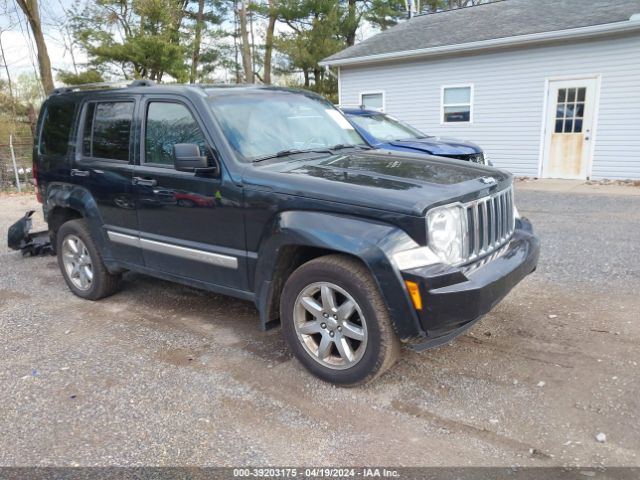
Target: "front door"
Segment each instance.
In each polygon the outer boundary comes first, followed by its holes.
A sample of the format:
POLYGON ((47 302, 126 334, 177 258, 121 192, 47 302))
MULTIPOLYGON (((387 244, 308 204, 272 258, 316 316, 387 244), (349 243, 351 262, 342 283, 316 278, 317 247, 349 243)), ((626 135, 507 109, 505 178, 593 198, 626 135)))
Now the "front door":
POLYGON ((146 267, 189 280, 246 291, 246 253, 241 199, 242 191, 229 177, 223 166, 218 174, 183 172, 174 169, 173 145, 177 143, 199 144, 202 154, 213 160, 213 145, 199 116, 191 103, 181 97, 170 98, 147 95, 141 106, 142 125, 140 146, 141 162, 135 168, 133 180, 138 192, 137 212, 141 246, 146 267))
POLYGON ((596 79, 551 81, 549 86, 548 109, 546 118, 544 158, 542 172, 542 176, 548 178, 583 179, 587 177, 588 167, 591 160, 591 147, 594 111, 596 96, 596 79))

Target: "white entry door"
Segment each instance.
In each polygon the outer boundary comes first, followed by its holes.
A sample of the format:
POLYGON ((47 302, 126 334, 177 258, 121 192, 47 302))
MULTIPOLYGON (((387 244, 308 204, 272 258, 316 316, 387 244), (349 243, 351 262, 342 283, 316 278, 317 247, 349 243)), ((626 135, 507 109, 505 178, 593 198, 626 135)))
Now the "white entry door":
POLYGON ((591 158, 591 146, 597 82, 595 78, 586 79, 550 81, 547 115, 546 114, 545 143, 542 171, 542 176, 548 178, 581 179, 586 178, 591 158))

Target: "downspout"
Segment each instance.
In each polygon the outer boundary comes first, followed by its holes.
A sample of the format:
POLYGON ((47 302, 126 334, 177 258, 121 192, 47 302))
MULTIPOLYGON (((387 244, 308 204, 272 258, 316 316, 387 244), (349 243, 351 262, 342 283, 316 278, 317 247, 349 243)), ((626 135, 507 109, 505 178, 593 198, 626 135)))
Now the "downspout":
POLYGON ((331 69, 329 65, 325 65, 324 68, 326 73, 330 76, 336 79, 338 83, 338 105, 342 104, 341 103, 341 94, 340 73, 340 67, 338 67, 338 75, 335 74, 331 69))

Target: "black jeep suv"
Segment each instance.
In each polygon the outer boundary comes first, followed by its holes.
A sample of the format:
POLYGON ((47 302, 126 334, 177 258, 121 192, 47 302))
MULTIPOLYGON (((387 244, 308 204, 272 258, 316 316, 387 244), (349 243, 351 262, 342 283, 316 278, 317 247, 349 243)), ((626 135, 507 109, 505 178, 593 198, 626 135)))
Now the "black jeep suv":
POLYGON ((34 153, 34 176, 61 270, 72 293, 93 301, 115 293, 122 273, 131 270, 255 302, 263 329, 280 323, 291 351, 306 368, 322 379, 342 385, 354 385, 376 378, 393 364, 402 344, 417 351, 445 343, 473 324, 536 267, 540 247, 528 221, 518 215, 513 200, 512 177, 503 171, 462 161, 370 149, 337 108, 313 93, 255 86, 237 87, 159 86, 136 81, 130 87, 87 90, 58 89, 45 102, 38 123, 34 153))

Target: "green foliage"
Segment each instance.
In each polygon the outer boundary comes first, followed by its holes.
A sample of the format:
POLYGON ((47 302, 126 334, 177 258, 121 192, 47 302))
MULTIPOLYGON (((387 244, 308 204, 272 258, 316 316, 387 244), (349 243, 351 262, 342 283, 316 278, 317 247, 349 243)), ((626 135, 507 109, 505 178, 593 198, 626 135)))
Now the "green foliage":
POLYGON ((80 85, 90 83, 98 83, 104 81, 102 74, 98 71, 94 69, 92 69, 79 73, 75 73, 67 71, 59 71, 57 75, 57 80, 68 86, 76 85, 80 85))
POLYGON ((124 74, 125 78, 148 78, 159 81, 167 73, 180 82, 188 78, 188 68, 185 62, 186 50, 180 31, 181 24, 187 13, 185 3, 180 0, 99 0, 95 2, 88 2, 84 10, 73 18, 73 26, 76 39, 88 53, 91 65, 114 68, 116 73, 124 74))
POLYGON ((400 19, 406 18, 407 14, 405 8, 404 0, 372 0, 369 7, 363 15, 364 19, 374 26, 383 30, 384 30, 397 24, 400 19))

